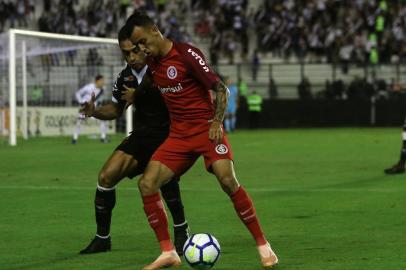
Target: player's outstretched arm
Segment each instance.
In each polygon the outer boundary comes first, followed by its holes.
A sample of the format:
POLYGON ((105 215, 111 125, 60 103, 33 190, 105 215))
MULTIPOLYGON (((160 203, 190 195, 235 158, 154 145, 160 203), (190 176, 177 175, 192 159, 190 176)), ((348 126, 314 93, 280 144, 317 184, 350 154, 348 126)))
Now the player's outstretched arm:
POLYGON ((117 118, 121 116, 124 110, 124 106, 117 103, 111 102, 102 106, 96 108, 95 106, 95 102, 96 98, 94 93, 92 93, 91 100, 87 102, 84 103, 80 109, 79 112, 83 114, 87 117, 94 117, 101 120, 112 120, 117 118))
POLYGON ((120 104, 116 103, 110 101, 110 102, 102 106, 96 108, 92 116, 100 120, 111 120, 119 118, 123 113, 124 111, 124 106, 120 104))
POLYGON ((213 89, 216 93, 216 108, 214 116, 213 121, 209 130, 209 139, 214 140, 218 143, 220 143, 223 135, 222 124, 224 118, 226 107, 227 109, 228 95, 229 91, 227 87, 222 81, 219 81, 214 84, 213 89))
POLYGON ((95 108, 95 102, 96 98, 94 93, 91 94, 91 98, 89 101, 85 101, 83 104, 80 98, 80 96, 76 95, 77 97, 78 102, 82 104, 80 110, 79 108, 79 112, 87 117, 91 117, 93 115, 95 108))

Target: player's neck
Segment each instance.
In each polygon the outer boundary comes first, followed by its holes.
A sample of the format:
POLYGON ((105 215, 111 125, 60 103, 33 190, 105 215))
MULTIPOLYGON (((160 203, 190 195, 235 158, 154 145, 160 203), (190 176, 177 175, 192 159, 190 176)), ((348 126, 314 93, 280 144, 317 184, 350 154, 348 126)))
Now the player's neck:
POLYGON ((164 38, 164 40, 162 42, 162 47, 160 55, 160 58, 162 58, 166 56, 171 50, 173 46, 173 42, 170 40, 166 38, 164 38))

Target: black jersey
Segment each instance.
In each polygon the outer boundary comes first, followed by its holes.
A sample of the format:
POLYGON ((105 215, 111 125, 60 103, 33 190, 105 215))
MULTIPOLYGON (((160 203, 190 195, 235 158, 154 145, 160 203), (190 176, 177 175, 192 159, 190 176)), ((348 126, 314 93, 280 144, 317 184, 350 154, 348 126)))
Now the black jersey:
MULTIPOLYGON (((151 89, 147 89, 146 91, 139 91, 137 90, 135 99, 133 103, 135 111, 134 118, 134 132, 138 135, 143 136, 168 134, 170 123, 168 110, 158 89, 157 89, 151 85, 151 89)), ((139 72, 137 72, 127 65, 126 68, 121 71, 113 85, 113 92, 112 101, 124 106, 126 102, 121 100, 122 92, 125 90, 124 85, 130 88, 137 88, 142 81, 145 73, 149 72, 148 66, 146 66, 139 72)))

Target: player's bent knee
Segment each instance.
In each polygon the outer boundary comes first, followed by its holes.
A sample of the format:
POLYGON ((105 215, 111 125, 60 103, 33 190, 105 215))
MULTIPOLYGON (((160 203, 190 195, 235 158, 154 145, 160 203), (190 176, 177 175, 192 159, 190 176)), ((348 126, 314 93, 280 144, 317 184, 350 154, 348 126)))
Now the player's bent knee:
POLYGON ((139 180, 138 185, 139 189, 142 195, 145 196, 154 194, 154 193, 158 192, 159 187, 157 187, 152 179, 145 177, 143 177, 139 180))
POLYGON ((118 182, 114 179, 113 178, 109 172, 105 170, 102 170, 99 174, 98 180, 98 184, 102 187, 106 188, 110 188, 114 187, 117 183, 118 182))
POLYGON ((238 182, 234 176, 230 175, 226 175, 219 178, 220 183, 223 190, 225 192, 230 195, 236 191, 237 191, 239 186, 238 182))

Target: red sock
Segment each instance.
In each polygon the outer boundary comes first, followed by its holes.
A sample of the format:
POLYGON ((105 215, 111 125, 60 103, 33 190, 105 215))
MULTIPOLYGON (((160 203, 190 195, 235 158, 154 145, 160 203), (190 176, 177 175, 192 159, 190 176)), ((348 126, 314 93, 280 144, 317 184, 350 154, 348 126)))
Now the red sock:
POLYGON ((256 214, 255 208, 251 199, 242 186, 240 186, 237 191, 233 193, 230 197, 234 205, 236 211, 241 220, 246 226, 252 235, 255 240, 257 245, 265 245, 267 242, 265 238, 258 220, 256 214))
POLYGON ((158 241, 159 241, 161 250, 164 251, 169 251, 173 249, 173 246, 170 237, 168 227, 168 222, 166 213, 161 199, 159 193, 155 193, 155 194, 147 196, 143 196, 144 211, 148 219, 149 224, 154 231, 158 241))

